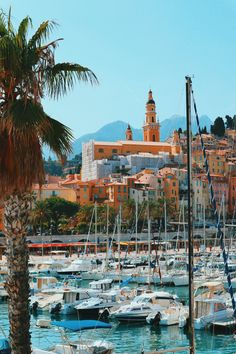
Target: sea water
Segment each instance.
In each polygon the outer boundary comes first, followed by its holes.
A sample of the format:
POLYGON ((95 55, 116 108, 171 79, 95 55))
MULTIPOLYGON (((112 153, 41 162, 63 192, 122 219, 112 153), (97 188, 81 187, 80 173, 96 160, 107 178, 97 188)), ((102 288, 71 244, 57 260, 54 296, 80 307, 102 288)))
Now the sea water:
MULTIPOLYGON (((31 330, 33 347, 44 349, 49 349, 54 345, 60 343, 68 338, 73 339, 78 339, 78 336, 82 338, 97 339, 103 339, 107 341, 111 341, 114 345, 116 354, 140 354, 144 351, 152 351, 160 349, 174 348, 182 346, 188 346, 188 337, 185 330, 181 329, 177 326, 161 327, 154 328, 145 324, 120 324, 116 322, 112 322, 112 329, 108 330, 101 329, 85 331, 80 334, 69 333, 66 339, 65 332, 56 328, 44 329, 36 327, 36 321, 41 318, 62 319, 76 319, 76 317, 51 317, 47 312, 46 314, 35 316, 31 315, 31 330)), ((210 353, 219 354, 236 354, 236 338, 234 334, 228 335, 214 335, 208 330, 195 330, 196 354, 210 353)), ((7 303, 0 303, 0 329, 2 332, 2 336, 8 335, 9 326, 7 312, 7 303)), ((187 288, 161 288, 176 294, 182 299, 187 299, 187 288)), ((184 351, 180 353, 188 353, 184 351)))

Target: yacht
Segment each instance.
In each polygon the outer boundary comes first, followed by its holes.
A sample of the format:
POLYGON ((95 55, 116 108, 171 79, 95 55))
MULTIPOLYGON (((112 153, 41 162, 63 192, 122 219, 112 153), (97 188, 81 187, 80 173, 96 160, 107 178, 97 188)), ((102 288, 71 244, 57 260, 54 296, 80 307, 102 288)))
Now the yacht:
POLYGON ((189 310, 187 306, 184 306, 180 303, 173 303, 172 305, 158 312, 154 311, 147 316, 146 321, 148 324, 155 325, 169 326, 172 325, 186 324, 187 319, 189 316, 189 310))
POLYGON ((94 260, 90 259, 79 258, 79 259, 74 260, 69 266, 62 269, 58 270, 58 274, 63 275, 69 275, 81 273, 85 272, 89 272, 96 268, 96 263, 94 260))
POLYGON ((91 297, 91 298, 87 300, 74 307, 77 311, 78 317, 80 319, 99 319, 104 310, 108 311, 111 308, 115 306, 121 305, 126 299, 126 297, 122 294, 120 289, 113 289, 109 291, 99 294, 99 296, 95 297, 91 297))
MULTIPOLYGON (((96 340, 83 339, 79 338, 79 340, 73 341, 67 339, 65 344, 57 344, 53 349, 49 350, 45 350, 34 348, 33 347, 32 354, 112 354, 114 347, 112 343, 102 339, 96 340)), ((77 320, 75 321, 56 321, 52 322, 52 325, 76 332, 81 332, 81 331, 93 329, 93 330, 102 328, 105 329, 109 329, 112 327, 110 324, 99 321, 92 321, 94 320, 86 321, 81 321, 77 320)))
POLYGON ((222 283, 218 282, 208 282, 203 284, 196 290, 194 302, 195 302, 195 310, 194 329, 202 329, 210 325, 215 321, 226 321, 233 318, 233 309, 227 305, 229 300, 229 294, 225 292, 223 288, 222 283))
POLYGON ((145 322, 148 315, 154 311, 158 312, 164 309, 169 307, 173 301, 177 299, 177 296, 171 294, 167 292, 158 291, 151 293, 147 293, 137 296, 132 300, 130 304, 122 306, 117 310, 111 312, 110 317, 116 319, 121 322, 145 322))

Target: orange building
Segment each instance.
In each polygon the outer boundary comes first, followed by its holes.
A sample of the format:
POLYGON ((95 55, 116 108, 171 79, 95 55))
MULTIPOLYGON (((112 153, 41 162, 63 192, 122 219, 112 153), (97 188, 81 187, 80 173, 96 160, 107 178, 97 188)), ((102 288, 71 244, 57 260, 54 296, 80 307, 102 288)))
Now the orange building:
POLYGON ((158 121, 157 123, 156 116, 156 109, 155 102, 153 99, 152 92, 150 89, 148 95, 148 100, 146 104, 146 119, 143 128, 143 140, 146 142, 151 142, 149 141, 155 142, 159 142, 160 140, 160 125, 158 121))
POLYGON ((114 182, 113 183, 109 183, 107 186, 108 196, 108 203, 115 208, 118 209, 120 205, 128 200, 129 192, 129 191, 128 187, 126 183, 114 182))
POLYGON ((91 141, 87 143, 83 144, 82 161, 82 181, 87 181, 104 177, 106 176, 104 165, 108 163, 105 161, 98 166, 98 162, 106 159, 113 162, 119 156, 137 155, 142 154, 161 155, 165 154, 171 156, 181 153, 181 147, 178 140, 176 142, 176 137, 170 142, 160 142, 160 125, 156 118, 156 106, 152 96, 152 92, 150 89, 148 96, 148 100, 146 104, 146 118, 143 127, 143 141, 132 141, 132 131, 129 124, 125 134, 127 139, 123 141, 111 142, 91 141), (103 172, 99 172, 102 170, 103 168, 103 172))
POLYGON ((230 176, 229 181, 229 193, 228 210, 229 214, 232 215, 235 213, 236 207, 236 176, 234 175, 235 176, 230 176))

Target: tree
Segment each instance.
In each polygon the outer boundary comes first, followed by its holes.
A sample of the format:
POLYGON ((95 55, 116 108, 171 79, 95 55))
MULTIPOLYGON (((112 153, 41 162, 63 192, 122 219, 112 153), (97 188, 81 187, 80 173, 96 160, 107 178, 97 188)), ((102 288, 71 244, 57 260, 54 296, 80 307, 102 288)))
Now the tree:
POLYGON ((223 137, 225 133, 225 127, 224 122, 222 117, 217 117, 215 120, 213 125, 211 125, 211 133, 219 137, 223 137))
POLYGON ((77 203, 74 203, 58 197, 53 197, 45 199, 44 201, 39 201, 37 202, 33 211, 33 215, 39 215, 39 221, 46 224, 47 230, 51 229, 51 225, 53 225, 53 231, 56 235, 58 232, 58 227, 60 219, 72 217, 78 212, 79 206, 77 203))
POLYGON ((225 118, 226 120, 225 125, 227 129, 234 129, 234 123, 233 118, 228 115, 226 115, 225 118))
POLYGON ((54 99, 59 98, 73 88, 76 81, 88 81, 96 84, 97 78, 89 69, 78 64, 62 63, 55 63, 54 51, 61 39, 59 39, 46 43, 56 23, 49 21, 44 21, 30 38, 29 31, 32 26, 31 18, 27 17, 22 20, 17 30, 13 29, 10 11, 8 16, 0 13, 0 139, 1 143, 0 156, 0 194, 5 200, 4 224, 6 236, 8 274, 6 282, 6 287, 9 297, 8 301, 10 329, 9 337, 13 354, 31 354, 29 302, 28 252, 25 237, 28 228, 31 203, 29 196, 33 183, 44 183, 44 174, 42 148, 45 144, 61 159, 71 151, 71 144, 72 134, 70 129, 48 115, 43 109, 42 100, 46 95, 54 99))
POLYGON ((179 138, 180 136, 183 132, 181 126, 178 130, 178 132, 179 138))
POLYGON ((208 134, 207 127, 205 126, 201 129, 201 133, 204 134, 208 134))

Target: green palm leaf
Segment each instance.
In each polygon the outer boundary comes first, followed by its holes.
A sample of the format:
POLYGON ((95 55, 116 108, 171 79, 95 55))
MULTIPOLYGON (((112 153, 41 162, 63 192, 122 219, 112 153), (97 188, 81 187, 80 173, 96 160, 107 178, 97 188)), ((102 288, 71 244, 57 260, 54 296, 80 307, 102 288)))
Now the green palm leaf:
POLYGON ((64 157, 64 155, 67 155, 72 152, 71 143, 73 139, 73 135, 71 131, 71 129, 54 119, 46 115, 46 119, 45 119, 43 124, 38 127, 39 131, 39 135, 43 145, 44 144, 45 144, 60 158, 64 157))
POLYGON ((52 31, 56 25, 57 24, 53 21, 47 21, 49 20, 45 21, 40 25, 35 33, 29 41, 28 44, 29 47, 41 46, 43 42, 43 41, 47 40, 52 31))
POLYGON ((76 81, 80 81, 89 82, 92 84, 97 84, 98 80, 95 74, 89 69, 78 64, 64 63, 59 63, 51 67, 47 67, 45 71, 45 84, 48 89, 49 96, 56 98, 67 93, 67 91, 73 89, 76 81))

